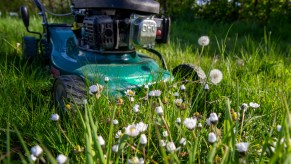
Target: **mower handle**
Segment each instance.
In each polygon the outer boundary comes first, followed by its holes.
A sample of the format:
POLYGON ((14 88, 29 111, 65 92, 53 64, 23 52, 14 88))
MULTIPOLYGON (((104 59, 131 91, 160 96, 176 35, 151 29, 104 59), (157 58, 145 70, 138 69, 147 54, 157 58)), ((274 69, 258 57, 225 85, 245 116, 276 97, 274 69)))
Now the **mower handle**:
POLYGON ((43 18, 43 22, 44 24, 48 24, 45 12, 45 9, 42 3, 38 0, 34 0, 34 2, 39 10, 40 10, 40 13, 43 18))

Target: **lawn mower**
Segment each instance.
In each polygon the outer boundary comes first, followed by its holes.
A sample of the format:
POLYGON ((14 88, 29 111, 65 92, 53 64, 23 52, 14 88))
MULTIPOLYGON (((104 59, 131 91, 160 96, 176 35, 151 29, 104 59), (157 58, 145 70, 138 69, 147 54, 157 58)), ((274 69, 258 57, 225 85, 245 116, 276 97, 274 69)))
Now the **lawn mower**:
POLYGON ((169 39, 170 27, 170 18, 162 16, 156 17, 159 13, 160 7, 159 3, 153 0, 79 0, 73 0, 71 7, 71 14, 74 20, 71 24, 65 24, 49 23, 47 19, 47 11, 42 3, 38 0, 33 0, 39 10, 39 15, 42 17, 43 33, 35 32, 29 30, 29 17, 27 7, 21 6, 21 17, 28 32, 39 35, 39 38, 28 36, 23 36, 23 58, 32 60, 41 53, 43 58, 49 61, 51 71, 55 78, 53 86, 53 93, 54 99, 62 108, 66 107, 64 101, 69 101, 78 104, 82 104, 88 93, 88 85, 97 84, 104 87, 110 95, 124 95, 125 90, 139 88, 145 85, 150 85, 159 81, 173 80, 173 75, 180 74, 184 75, 188 74, 197 75, 197 71, 203 71, 199 68, 189 64, 182 64, 173 69, 173 74, 168 70, 163 56, 152 47, 157 43, 167 43, 169 39), (152 54, 157 56, 161 61, 162 67, 153 59, 137 51, 136 48, 143 49, 152 54))

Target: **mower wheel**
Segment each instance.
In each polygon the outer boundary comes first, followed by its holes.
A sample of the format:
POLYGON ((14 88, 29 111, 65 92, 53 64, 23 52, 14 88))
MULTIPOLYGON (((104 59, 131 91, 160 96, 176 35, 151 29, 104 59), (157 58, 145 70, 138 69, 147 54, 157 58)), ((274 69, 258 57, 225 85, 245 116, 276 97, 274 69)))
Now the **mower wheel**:
POLYGON ((37 39, 34 37, 28 36, 24 36, 22 39, 22 58, 25 60, 33 60, 38 54, 38 39, 37 39))
POLYGON ((54 100, 56 105, 64 111, 68 111, 69 110, 74 106, 80 106, 84 104, 84 100, 86 99, 86 85, 82 78, 78 76, 74 75, 62 75, 64 76, 60 76, 55 80, 53 88, 53 94, 54 100))
POLYGON ((202 82, 206 80, 206 75, 202 69, 201 67, 191 64, 180 64, 174 68, 172 72, 174 76, 174 77, 183 79, 184 80, 191 80, 195 81, 200 80, 202 82))

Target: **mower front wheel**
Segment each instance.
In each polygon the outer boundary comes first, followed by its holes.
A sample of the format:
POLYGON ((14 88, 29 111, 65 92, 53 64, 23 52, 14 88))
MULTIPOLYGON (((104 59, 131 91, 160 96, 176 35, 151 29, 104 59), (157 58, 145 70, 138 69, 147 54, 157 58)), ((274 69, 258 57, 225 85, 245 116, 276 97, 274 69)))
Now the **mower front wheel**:
POLYGON ((86 87, 85 83, 81 77, 74 75, 62 75, 57 78, 54 83, 53 89, 53 93, 54 101, 58 108, 60 108, 64 111, 69 111, 67 110, 73 109, 74 106, 80 106, 84 104, 84 100, 86 99, 86 87))
POLYGON ((201 67, 191 64, 180 64, 174 68, 172 72, 175 78, 179 78, 183 80, 190 80, 195 81, 200 80, 202 82, 206 80, 206 75, 204 71, 203 71, 201 67))

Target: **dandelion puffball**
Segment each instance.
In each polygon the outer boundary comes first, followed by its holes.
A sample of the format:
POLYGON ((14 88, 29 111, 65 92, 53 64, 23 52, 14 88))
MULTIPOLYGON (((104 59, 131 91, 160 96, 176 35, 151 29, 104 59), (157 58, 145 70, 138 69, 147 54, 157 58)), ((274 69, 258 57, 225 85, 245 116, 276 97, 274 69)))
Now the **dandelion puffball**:
POLYGON ((198 44, 202 46, 207 46, 209 44, 210 40, 208 36, 201 36, 198 40, 198 44))
POLYGON ((211 69, 209 76, 210 76, 210 80, 212 83, 216 85, 220 82, 221 82, 221 81, 223 77, 223 75, 221 71, 217 69, 213 69, 212 71, 211 69))

